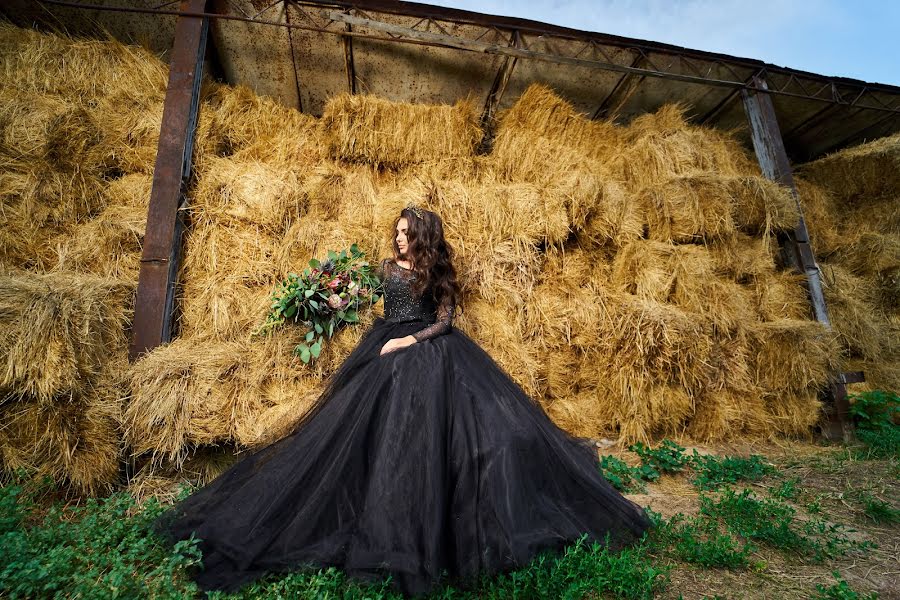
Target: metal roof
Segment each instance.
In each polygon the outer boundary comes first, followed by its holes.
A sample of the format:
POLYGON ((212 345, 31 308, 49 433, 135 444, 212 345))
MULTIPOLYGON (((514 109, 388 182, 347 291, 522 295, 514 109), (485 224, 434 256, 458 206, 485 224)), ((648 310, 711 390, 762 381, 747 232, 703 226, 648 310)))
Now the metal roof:
MULTIPOLYGON (((751 85, 754 76, 763 76, 771 93, 787 151, 794 162, 804 161, 847 146, 900 131, 900 87, 816 74, 738 57, 605 34, 581 31, 533 21, 400 1, 207 0, 207 14, 211 14, 209 65, 212 73, 230 84, 244 84, 289 106, 319 116, 329 98, 341 92, 370 93, 395 101, 450 103, 467 96, 483 104, 487 115, 511 105, 531 82, 548 84, 579 110, 595 118, 611 117, 622 123, 674 100, 689 104, 692 121, 726 129, 741 128, 740 136, 750 145, 740 91, 751 85)), ((124 42, 139 42, 165 58, 172 47, 178 2, 159 0, 89 0, 8 0, 0 6, 0 14, 17 25, 62 28, 74 34, 96 35, 101 27, 124 42)))

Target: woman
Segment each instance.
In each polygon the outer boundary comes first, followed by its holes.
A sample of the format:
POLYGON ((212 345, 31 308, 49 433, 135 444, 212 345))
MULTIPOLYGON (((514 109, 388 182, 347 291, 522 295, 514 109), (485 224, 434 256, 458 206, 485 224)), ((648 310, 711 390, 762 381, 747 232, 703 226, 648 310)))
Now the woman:
POLYGON ((331 380, 316 405, 286 437, 239 460, 215 480, 182 501, 157 521, 155 529, 172 540, 188 538, 193 531, 202 541, 204 569, 194 576, 201 588, 231 591, 267 572, 294 570, 304 564, 339 567, 356 579, 376 582, 388 574, 398 590, 412 596, 430 591, 446 573, 462 584, 483 573, 495 573, 523 566, 539 552, 561 548, 587 533, 590 541, 606 541, 616 549, 638 538, 651 524, 642 509, 618 493, 600 474, 596 452, 554 425, 535 401, 528 397, 475 342, 451 326, 460 291, 439 216, 411 205, 402 211, 396 223, 393 260, 382 261, 381 273, 385 288, 385 318, 377 320, 331 380))

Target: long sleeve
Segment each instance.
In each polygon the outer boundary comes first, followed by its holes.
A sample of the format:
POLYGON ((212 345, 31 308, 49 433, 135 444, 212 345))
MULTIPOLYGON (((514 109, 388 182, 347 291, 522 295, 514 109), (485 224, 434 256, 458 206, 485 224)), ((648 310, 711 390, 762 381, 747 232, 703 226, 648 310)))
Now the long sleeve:
POLYGON ((375 274, 379 280, 383 283, 387 275, 387 271, 388 265, 390 259, 384 258, 386 259, 381 260, 379 264, 375 268, 375 274))
POLYGON ((447 333, 451 330, 453 318, 455 313, 455 307, 442 305, 437 312, 437 319, 435 323, 419 331, 412 334, 418 343, 419 342, 447 333))

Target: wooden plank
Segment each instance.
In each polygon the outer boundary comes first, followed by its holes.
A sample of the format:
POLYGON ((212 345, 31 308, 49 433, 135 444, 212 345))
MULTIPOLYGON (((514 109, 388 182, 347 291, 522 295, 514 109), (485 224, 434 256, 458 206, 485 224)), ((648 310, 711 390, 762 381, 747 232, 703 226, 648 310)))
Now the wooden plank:
MULTIPOLYGON (((741 91, 750 129, 754 149, 764 176, 789 188, 796 203, 800 217, 793 231, 788 233, 784 242, 788 263, 806 276, 806 287, 815 318, 830 330, 831 326, 822 287, 820 270, 811 247, 799 196, 778 124, 773 102, 765 81, 762 77, 754 77, 752 81, 753 87, 741 91)), ((849 434, 847 407, 846 386, 836 374, 830 387, 829 394, 835 410, 829 412, 835 427, 825 430, 827 435, 834 435, 838 429, 846 440, 849 434)))
MULTIPOLYGON (((143 353, 171 340, 175 282, 179 260, 183 222, 184 190, 190 175, 194 130, 196 125, 203 60, 206 49, 209 21, 206 17, 180 16, 177 20, 153 180, 136 297, 132 340, 128 357, 133 361, 143 353)), ((206 0, 182 0, 181 10, 200 12, 205 10, 206 0)))

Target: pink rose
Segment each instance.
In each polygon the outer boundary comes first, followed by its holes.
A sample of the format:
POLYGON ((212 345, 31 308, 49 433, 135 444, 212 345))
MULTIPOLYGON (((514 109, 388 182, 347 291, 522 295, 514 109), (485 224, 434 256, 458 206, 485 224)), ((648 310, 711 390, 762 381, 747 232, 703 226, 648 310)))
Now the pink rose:
POLYGON ((340 296, 336 294, 334 294, 329 297, 327 302, 329 307, 333 309, 337 309, 342 305, 342 300, 340 296))
POLYGON ((327 286, 328 287, 333 290, 337 289, 340 286, 341 282, 340 278, 335 278, 335 279, 328 283, 327 286))

